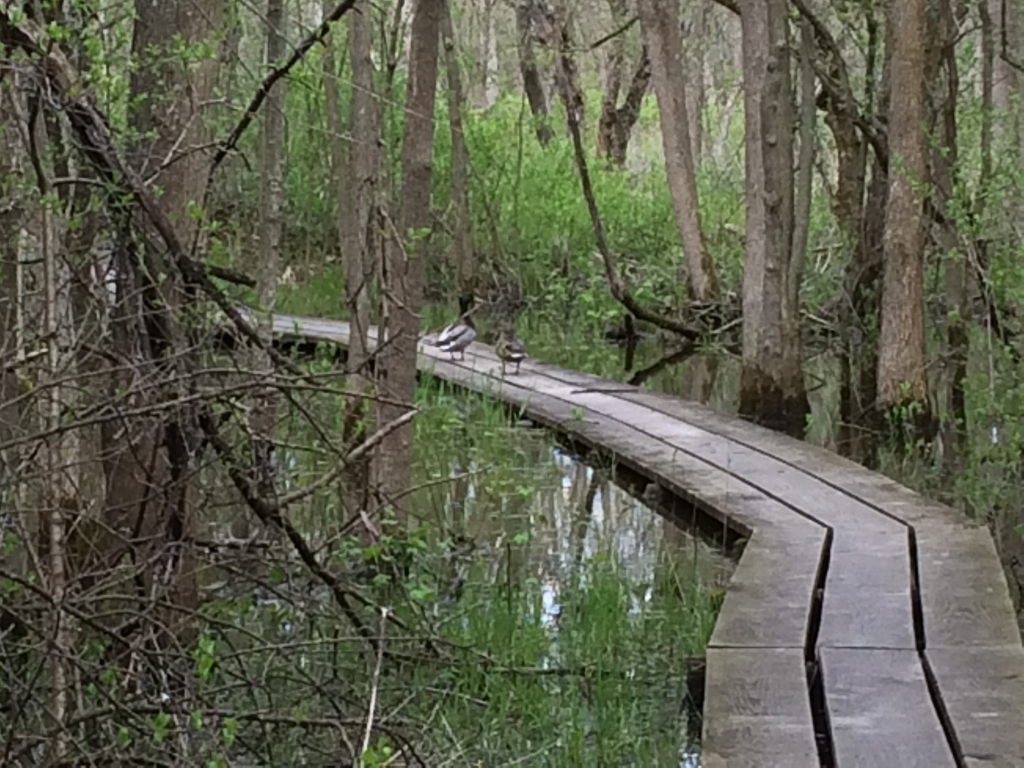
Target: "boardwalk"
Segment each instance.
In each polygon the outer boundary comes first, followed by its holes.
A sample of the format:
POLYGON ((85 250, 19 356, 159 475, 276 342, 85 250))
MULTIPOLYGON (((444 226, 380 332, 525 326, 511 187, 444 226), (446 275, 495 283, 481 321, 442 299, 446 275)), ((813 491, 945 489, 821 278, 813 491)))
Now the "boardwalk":
MULTIPOLYGON (((420 348, 419 367, 435 376, 522 408, 529 417, 606 453, 749 539, 731 582, 708 648, 702 761, 705 768, 832 766, 874 768, 1024 768, 1024 652, 1005 580, 989 532, 950 509, 829 452, 722 415, 688 401, 532 361, 523 365, 521 375, 502 378, 492 348, 474 343, 461 363, 427 345, 420 348)), ((348 325, 341 322, 278 316, 274 328, 280 335, 347 345, 348 325)))

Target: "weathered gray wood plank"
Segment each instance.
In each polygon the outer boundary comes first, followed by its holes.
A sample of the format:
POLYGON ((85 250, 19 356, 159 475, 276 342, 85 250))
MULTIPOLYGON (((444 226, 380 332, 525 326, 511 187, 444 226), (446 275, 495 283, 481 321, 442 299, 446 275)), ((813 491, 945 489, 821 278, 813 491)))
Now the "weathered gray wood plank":
POLYGON ((704 703, 704 728, 701 759, 704 768, 815 768, 819 765, 815 741, 802 652, 795 649, 738 649, 710 648, 707 652, 706 687, 704 703))
POLYGON ((845 529, 835 533, 832 541, 831 556, 824 592, 824 599, 818 643, 820 647, 900 648, 912 650, 917 648, 913 624, 912 582, 907 535, 856 535, 845 529))
POLYGON ((879 768, 886 766, 905 768, 956 768, 956 764, 931 701, 920 660, 916 652, 901 650, 843 649, 822 649, 821 658, 825 693, 837 768, 879 768))
POLYGON ((993 541, 987 528, 934 524, 920 524, 915 527, 918 550, 918 564, 926 643, 929 649, 946 647, 1020 645, 1020 634, 1005 578, 993 541))
POLYGON ((820 561, 807 553, 819 553, 819 558, 825 554, 826 530, 805 520, 801 528, 759 529, 754 532, 729 583, 724 602, 709 642, 709 647, 723 647, 804 648, 807 638, 807 625, 820 561))
POLYGON ((967 765, 976 768, 1024 768, 1024 653, 1024 649, 1019 645, 997 648, 947 648, 926 650, 926 656, 939 687, 945 708, 950 718, 967 765))

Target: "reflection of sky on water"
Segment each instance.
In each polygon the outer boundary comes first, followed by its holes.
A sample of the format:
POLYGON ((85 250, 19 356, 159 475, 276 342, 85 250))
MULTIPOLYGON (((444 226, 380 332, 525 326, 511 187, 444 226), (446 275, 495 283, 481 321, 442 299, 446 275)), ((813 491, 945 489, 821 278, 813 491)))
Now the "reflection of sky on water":
MULTIPOLYGON (((570 591, 588 589, 586 569, 579 567, 600 557, 608 558, 628 589, 627 615, 639 618, 653 599, 653 586, 661 552, 666 549, 677 563, 691 564, 693 577, 707 581, 725 578, 733 566, 726 558, 665 521, 658 514, 613 483, 607 472, 597 472, 561 449, 544 446, 533 457, 536 463, 518 470, 531 477, 537 490, 518 505, 508 497, 487 499, 472 479, 461 492, 462 504, 449 495, 451 510, 475 527, 471 520, 478 515, 499 521, 499 531, 484 523, 486 546, 495 545, 490 571, 491 578, 505 578, 501 542, 524 530, 529 533, 528 542, 519 547, 514 568, 522 584, 532 577, 539 594, 538 614, 527 619, 540 622, 549 632, 549 652, 540 664, 546 668, 560 665, 559 640, 560 597, 570 591)), ((700 768, 698 753, 683 746, 680 750, 680 768, 700 768)))

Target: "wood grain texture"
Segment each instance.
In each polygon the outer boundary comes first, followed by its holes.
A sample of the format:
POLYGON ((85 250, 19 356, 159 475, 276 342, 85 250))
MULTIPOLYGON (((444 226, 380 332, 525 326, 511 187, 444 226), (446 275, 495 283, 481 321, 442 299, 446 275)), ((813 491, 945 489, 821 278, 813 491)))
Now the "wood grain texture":
POLYGON ((968 765, 980 768, 1024 768, 1024 653, 1024 648, 1017 646, 928 649, 925 654, 940 689, 943 703, 955 730, 962 753, 968 765))
POLYGON ((815 768, 819 765, 815 741, 802 652, 795 649, 754 649, 710 648, 707 653, 704 723, 701 760, 704 768, 815 768))
POLYGON ((918 655, 914 650, 822 649, 821 657, 826 702, 832 734, 837 768, 956 768, 956 763, 930 698, 923 669, 918 655))
POLYGON ((991 536, 987 528, 936 524, 915 525, 926 644, 929 649, 946 647, 1020 645, 1021 639, 1005 576, 991 536))
POLYGON ((759 529, 754 532, 732 577, 709 643, 709 647, 722 648, 729 647, 804 648, 807 638, 808 624, 815 582, 826 542, 826 530, 809 522, 803 522, 803 529, 759 529))

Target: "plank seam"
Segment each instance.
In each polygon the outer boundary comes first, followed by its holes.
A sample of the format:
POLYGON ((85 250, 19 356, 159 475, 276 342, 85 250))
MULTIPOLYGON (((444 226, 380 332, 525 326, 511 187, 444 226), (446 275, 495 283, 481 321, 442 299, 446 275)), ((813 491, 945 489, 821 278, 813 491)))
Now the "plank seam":
POLYGON ((957 768, 967 768, 966 760, 950 714, 945 704, 937 678, 923 647, 918 654, 923 671, 928 692, 937 715, 957 768))
POLYGON ((831 550, 834 534, 833 528, 826 526, 825 540, 822 547, 821 558, 815 580, 808 620, 804 651, 808 697, 820 768, 835 768, 835 747, 828 715, 827 704, 820 660, 817 648, 817 643, 823 615, 824 593, 831 560, 831 550))

